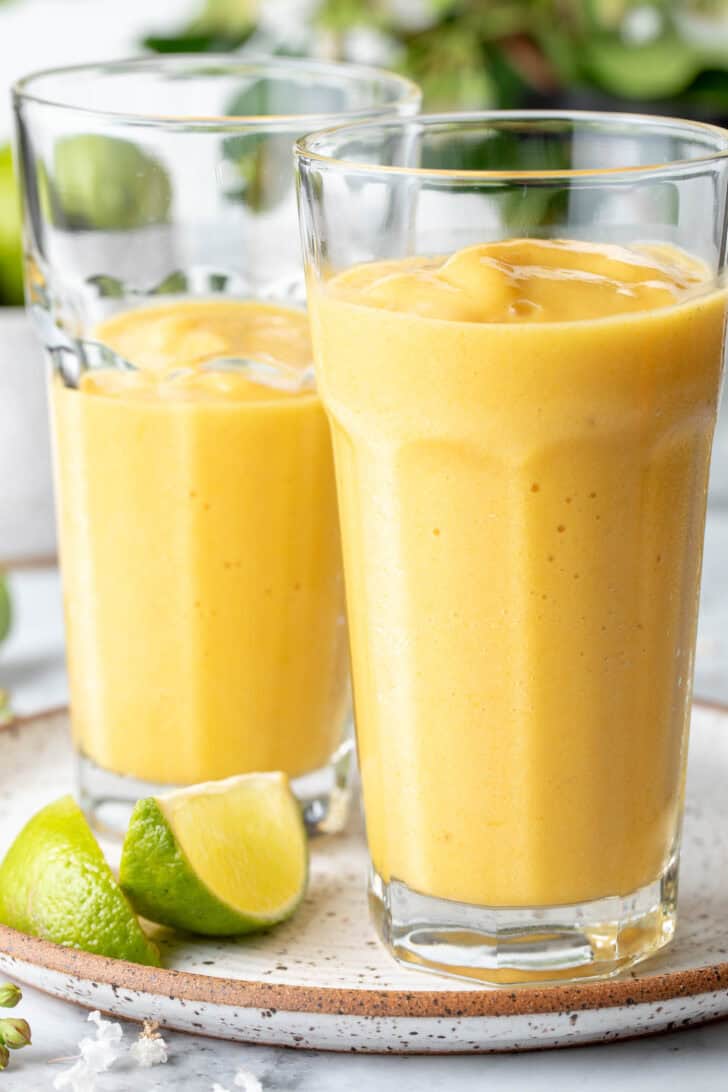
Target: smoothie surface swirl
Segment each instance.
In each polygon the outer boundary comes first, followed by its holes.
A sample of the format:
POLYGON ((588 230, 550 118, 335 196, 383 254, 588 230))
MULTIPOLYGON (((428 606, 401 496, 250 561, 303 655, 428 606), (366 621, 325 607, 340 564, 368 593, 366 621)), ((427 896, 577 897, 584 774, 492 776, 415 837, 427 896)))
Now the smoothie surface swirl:
POLYGON ((336 297, 367 306, 419 315, 426 318, 459 322, 516 324, 593 319, 670 306, 709 280, 708 270, 702 263, 668 244, 645 244, 632 249, 610 244, 596 244, 570 240, 514 239, 466 247, 447 257, 425 257, 360 265, 332 279, 328 288, 336 297))
POLYGON ((312 393, 312 356, 307 317, 302 311, 251 301, 185 300, 181 302, 121 312, 98 325, 96 337, 135 369, 103 368, 84 374, 80 386, 85 393, 146 400, 162 398, 175 401, 260 401, 312 393))

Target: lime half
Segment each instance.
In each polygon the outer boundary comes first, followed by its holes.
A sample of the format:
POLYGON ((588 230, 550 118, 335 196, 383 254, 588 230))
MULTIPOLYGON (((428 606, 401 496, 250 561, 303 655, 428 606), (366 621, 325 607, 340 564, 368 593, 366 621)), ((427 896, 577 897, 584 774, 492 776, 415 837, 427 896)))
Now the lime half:
POLYGON ((308 869, 307 838, 300 808, 283 773, 246 774, 142 800, 136 805, 124 844, 120 873, 120 884, 137 911, 149 920, 203 935, 237 935, 266 928, 291 917, 305 893, 308 869))
POLYGON ((0 866, 0 922, 13 928, 63 945, 106 956, 142 964, 159 965, 159 954, 154 944, 147 938, 127 900, 120 889, 79 807, 71 796, 66 796, 40 810, 26 825, 13 843, 0 866))

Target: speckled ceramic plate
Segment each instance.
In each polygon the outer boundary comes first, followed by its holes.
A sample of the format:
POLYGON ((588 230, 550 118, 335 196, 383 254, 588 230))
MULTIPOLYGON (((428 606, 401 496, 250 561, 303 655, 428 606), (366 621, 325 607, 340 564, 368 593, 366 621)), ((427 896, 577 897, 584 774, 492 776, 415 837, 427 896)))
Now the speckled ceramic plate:
MULTIPOLYGON (((608 1040, 678 1028, 728 1015, 728 709, 696 704, 693 719, 678 938, 669 951, 622 979, 548 988, 486 989, 401 968, 380 948, 369 925, 364 891, 365 849, 359 833, 314 842, 310 891, 302 908, 292 921, 267 935, 235 941, 180 940, 164 945, 165 970, 148 968, 64 948, 0 926, 0 970, 58 997, 133 1019, 153 1018, 166 1026, 236 1040, 345 1051, 392 1052, 473 1052, 529 1049, 608 1040)), ((72 763, 65 714, 56 712, 21 722, 0 733, 0 853, 31 813, 72 786, 72 763)))

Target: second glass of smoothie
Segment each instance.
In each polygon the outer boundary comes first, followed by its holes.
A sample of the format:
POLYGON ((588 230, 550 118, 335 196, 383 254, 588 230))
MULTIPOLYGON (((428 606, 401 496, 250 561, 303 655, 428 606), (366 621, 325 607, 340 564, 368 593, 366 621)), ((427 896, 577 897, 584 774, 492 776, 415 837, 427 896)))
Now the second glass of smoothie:
POLYGON ((689 123, 600 115, 500 114, 352 126, 309 137, 297 145, 310 312, 320 391, 332 425, 344 552, 359 752, 371 863, 370 899, 379 933, 399 959, 447 973, 502 983, 612 975, 658 950, 674 935, 679 848, 708 469, 722 368, 726 301, 724 287, 728 132, 689 123))
POLYGON ((60 538, 74 741, 78 749, 82 805, 98 827, 123 830, 130 804, 158 786, 186 785, 252 771, 283 770, 291 779, 311 828, 336 830, 346 817, 351 761, 348 657, 337 509, 329 427, 315 389, 297 229, 291 151, 295 137, 336 118, 411 113, 418 107, 418 90, 404 79, 364 68, 291 61, 176 57, 54 71, 28 77, 15 90, 26 216, 29 300, 50 359, 60 538))

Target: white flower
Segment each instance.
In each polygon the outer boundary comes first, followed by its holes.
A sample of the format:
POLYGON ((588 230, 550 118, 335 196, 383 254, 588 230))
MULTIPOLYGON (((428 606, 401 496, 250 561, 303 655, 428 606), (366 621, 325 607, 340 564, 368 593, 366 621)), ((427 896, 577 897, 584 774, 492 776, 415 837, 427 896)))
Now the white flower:
POLYGON ((147 1068, 166 1063, 168 1059, 166 1042, 160 1037, 149 1037, 143 1035, 134 1042, 130 1049, 130 1054, 141 1068, 147 1068))
POLYGON ((263 1087, 259 1079, 250 1071, 241 1069, 236 1072, 234 1080, 234 1085, 246 1092, 263 1092, 263 1087))
POLYGON ((88 1016, 88 1021, 96 1025, 96 1038, 83 1038, 79 1045, 81 1059, 86 1065, 90 1072, 96 1074, 107 1071, 114 1063, 120 1055, 121 1051, 119 1045, 123 1036, 123 1031, 119 1024, 103 1019, 99 1011, 93 1011, 88 1016))
POLYGON ((108 1071, 119 1056, 120 1052, 115 1041, 99 1039, 83 1038, 79 1045, 82 1060, 86 1065, 90 1072, 96 1074, 108 1071))
POLYGON ((58 1075, 54 1080, 54 1089, 72 1092, 94 1092, 96 1085, 96 1076, 108 1070, 120 1056, 121 1051, 119 1046, 124 1032, 119 1024, 103 1019, 99 1011, 93 1011, 88 1016, 88 1020, 96 1025, 96 1038, 84 1037, 79 1044, 80 1058, 70 1069, 58 1075))
POLYGON ((96 1084, 96 1075, 83 1060, 79 1060, 72 1068, 57 1075, 54 1080, 53 1087, 58 1092, 65 1090, 69 1092, 95 1092, 96 1084))
POLYGON ((123 1031, 120 1024, 103 1019, 99 1010, 89 1012, 87 1020, 95 1024, 97 1029, 96 1034, 98 1041, 119 1042, 123 1036, 123 1031))

